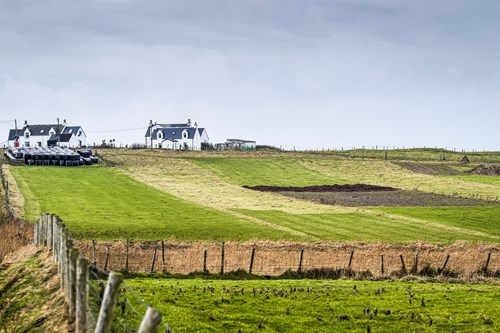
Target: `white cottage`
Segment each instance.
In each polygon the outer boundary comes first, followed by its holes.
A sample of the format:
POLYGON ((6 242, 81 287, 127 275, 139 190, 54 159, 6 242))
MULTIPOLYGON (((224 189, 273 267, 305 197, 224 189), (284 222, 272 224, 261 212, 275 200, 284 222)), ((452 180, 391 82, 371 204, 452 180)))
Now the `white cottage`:
POLYGON ((64 121, 62 125, 52 124, 43 124, 29 125, 26 120, 22 129, 11 129, 9 133, 8 142, 9 147, 45 147, 58 145, 62 147, 75 148, 86 146, 86 134, 81 126, 67 126, 66 121, 64 121))
POLYGON ((208 134, 204 128, 199 128, 196 122, 193 125, 189 119, 187 123, 173 124, 158 124, 151 121, 148 127, 148 129, 145 135, 145 143, 147 147, 153 148, 195 150, 202 150, 202 143, 208 144, 209 140, 208 134))

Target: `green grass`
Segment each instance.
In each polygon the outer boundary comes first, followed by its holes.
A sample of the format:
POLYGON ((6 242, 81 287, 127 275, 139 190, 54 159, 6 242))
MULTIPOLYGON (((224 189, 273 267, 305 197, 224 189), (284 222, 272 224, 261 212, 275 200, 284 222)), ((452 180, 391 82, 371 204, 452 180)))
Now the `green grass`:
POLYGON ((354 158, 364 158, 383 159, 399 161, 399 160, 414 161, 424 161, 457 162, 461 162, 464 156, 467 156, 471 164, 480 163, 500 163, 500 152, 460 152, 439 148, 415 148, 413 149, 393 149, 389 150, 363 149, 339 150, 334 150, 315 152, 317 154, 339 156, 354 158))
POLYGON ((469 175, 465 176, 454 176, 450 178, 456 178, 464 181, 473 182, 498 186, 500 187, 500 176, 494 176, 474 175, 469 175))
POLYGON ((293 229, 304 233, 309 236, 323 240, 336 241, 355 241, 401 243, 416 241, 443 243, 449 243, 457 240, 480 241, 498 241, 500 235, 498 219, 499 207, 490 207, 473 208, 464 211, 469 212, 468 218, 474 217, 475 221, 466 220, 457 221, 462 208, 435 207, 429 209, 420 207, 410 208, 383 208, 374 210, 402 216, 417 218, 422 218, 422 222, 394 218, 386 215, 374 214, 360 212, 356 213, 293 214, 277 211, 267 211, 237 210, 241 213, 293 229), (449 224, 461 229, 450 229, 449 224), (474 231, 481 231, 484 233, 478 234, 474 231), (438 219, 433 217, 438 215, 438 219))
POLYGON ((487 233, 493 235, 500 236, 500 206, 481 207, 409 207, 387 208, 376 208, 375 210, 423 220, 436 222, 442 224, 487 233))
POLYGON ((300 159, 294 158, 243 158, 239 159, 229 158, 191 158, 190 160, 203 167, 211 171, 215 174, 233 184, 253 186, 260 185, 289 186, 302 186, 332 184, 346 184, 341 178, 327 176, 309 169, 300 164, 300 159))
POLYGON ((39 217, 42 212, 53 212, 60 216, 76 238, 91 239, 126 239, 156 240, 170 238, 180 240, 224 240, 231 239, 236 240, 259 239, 297 239, 294 235, 232 216, 216 210, 187 202, 136 181, 110 168, 93 167, 69 168, 39 167, 18 167, 11 170, 23 193, 30 193, 25 209, 27 218, 32 221, 39 217))
POLYGON ((137 309, 145 310, 130 294, 131 289, 146 303, 152 305, 164 314, 163 320, 175 332, 236 332, 240 329, 244 332, 366 332, 368 324, 373 332, 478 332, 497 332, 500 328, 499 316, 500 310, 500 289, 498 285, 471 284, 467 285, 406 282, 332 281, 292 280, 258 280, 236 281, 190 279, 186 280, 141 278, 126 280, 129 298, 137 309), (369 306, 371 314, 376 307, 379 314, 372 319, 364 312, 369 306), (259 329, 259 322, 265 327, 259 329), (410 304, 410 293, 413 297, 410 304))

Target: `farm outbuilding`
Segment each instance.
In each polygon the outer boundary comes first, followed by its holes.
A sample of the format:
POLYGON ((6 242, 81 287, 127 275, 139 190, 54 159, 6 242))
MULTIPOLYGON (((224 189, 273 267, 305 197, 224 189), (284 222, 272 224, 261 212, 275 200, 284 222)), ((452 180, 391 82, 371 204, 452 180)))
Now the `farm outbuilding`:
POLYGON ((225 143, 220 143, 216 144, 216 149, 219 150, 256 150, 256 141, 239 139, 227 139, 225 143))

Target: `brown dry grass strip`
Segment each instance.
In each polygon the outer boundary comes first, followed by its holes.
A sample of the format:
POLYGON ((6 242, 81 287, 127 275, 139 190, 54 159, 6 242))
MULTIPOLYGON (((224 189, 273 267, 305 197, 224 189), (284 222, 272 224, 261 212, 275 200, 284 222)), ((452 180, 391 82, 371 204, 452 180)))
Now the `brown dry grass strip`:
POLYGON ((23 219, 24 217, 24 204, 25 200, 14 178, 11 173, 10 169, 11 165, 4 164, 2 167, 4 174, 9 186, 9 200, 10 206, 16 218, 23 219))
MULTIPOLYGON (((488 253, 492 253, 488 269, 493 272, 500 271, 500 246, 488 244, 470 244, 466 242, 458 242, 448 245, 440 245, 424 243, 412 243, 403 245, 353 242, 329 243, 331 242, 311 243, 256 241, 243 243, 237 242, 229 242, 225 244, 225 272, 241 269, 248 271, 252 248, 256 248, 256 255, 254 260, 253 273, 259 275, 279 275, 290 269, 296 271, 299 263, 300 251, 304 248, 303 270, 322 268, 340 269, 347 268, 350 254, 354 249, 354 255, 351 269, 355 271, 369 271, 376 277, 381 277, 381 255, 384 255, 384 276, 399 273, 401 269, 400 255, 403 255, 407 271, 412 268, 416 251, 419 251, 419 270, 428 265, 435 269, 441 268, 448 254, 450 258, 446 268, 457 273, 460 278, 467 279, 481 270, 486 260, 488 253)), ((166 272, 185 274, 203 270, 203 252, 207 250, 207 267, 210 272, 219 272, 221 265, 221 243, 190 243, 166 241, 166 272)), ((129 272, 150 272, 155 242, 137 242, 131 244, 129 250, 129 272)), ((96 249, 98 266, 102 268, 105 260, 106 247, 110 246, 109 270, 123 270, 125 266, 125 241, 98 242, 96 249)), ((92 242, 79 241, 77 245, 85 256, 92 262, 92 242)), ((161 272, 161 247, 158 247, 155 271, 161 272)))

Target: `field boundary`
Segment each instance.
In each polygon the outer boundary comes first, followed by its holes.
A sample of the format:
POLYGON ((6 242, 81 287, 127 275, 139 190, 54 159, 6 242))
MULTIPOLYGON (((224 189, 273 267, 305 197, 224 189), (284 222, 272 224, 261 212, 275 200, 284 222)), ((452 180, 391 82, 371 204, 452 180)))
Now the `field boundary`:
MULTIPOLYGON (((68 230, 58 216, 51 214, 43 214, 34 227, 34 243, 38 246, 44 246, 50 250, 57 266, 60 277, 60 287, 64 294, 68 310, 70 324, 74 325, 74 331, 78 333, 85 333, 91 331, 98 333, 109 332, 112 326, 115 309, 123 279, 119 274, 113 272, 109 273, 101 272, 87 262, 88 261, 77 248, 73 246, 74 243, 68 230), (97 320, 93 318, 90 292, 93 288, 92 280, 97 280, 104 274, 108 278, 105 287, 102 279, 99 295, 99 310, 97 320)), ((139 328, 139 332, 148 333, 156 332, 158 326, 162 320, 162 315, 149 305, 139 328)))
POLYGON ((500 278, 500 249, 497 245, 487 244, 470 244, 463 241, 448 245, 440 245, 424 243, 396 244, 363 243, 355 242, 333 243, 305 243, 258 241, 254 242, 191 243, 170 241, 144 242, 133 242, 125 240, 117 241, 77 241, 79 248, 92 263, 104 270, 113 270, 131 273, 159 273, 188 274, 197 272, 206 273, 221 273, 244 271, 254 275, 267 276, 277 276, 294 272, 302 273, 321 270, 325 272, 338 272, 327 276, 337 277, 341 275, 348 277, 390 278, 394 277, 415 276, 446 277, 464 279, 471 279, 487 277, 500 278))

